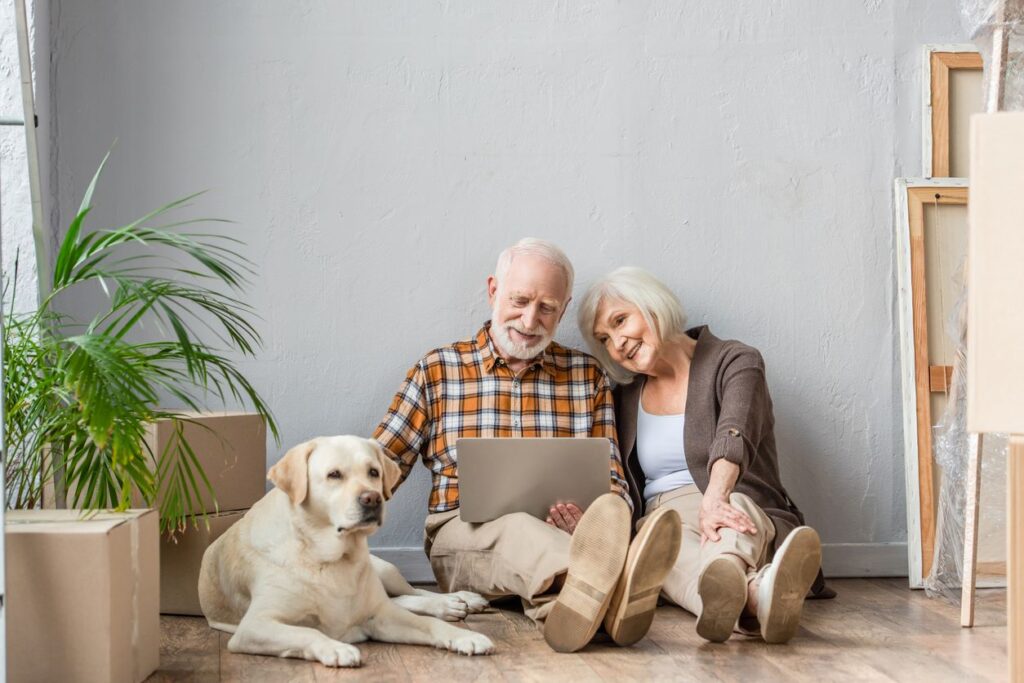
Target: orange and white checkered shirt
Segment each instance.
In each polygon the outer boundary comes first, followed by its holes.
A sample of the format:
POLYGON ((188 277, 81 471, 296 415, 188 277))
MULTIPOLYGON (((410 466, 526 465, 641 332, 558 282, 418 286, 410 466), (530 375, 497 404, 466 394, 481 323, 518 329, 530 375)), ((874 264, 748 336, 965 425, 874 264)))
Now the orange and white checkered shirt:
POLYGON ((607 437, 611 445, 610 466, 611 490, 630 502, 618 451, 612 393, 608 379, 595 358, 552 342, 533 363, 516 375, 494 351, 487 322, 474 338, 430 351, 411 368, 374 436, 401 468, 403 482, 419 456, 432 473, 432 488, 427 507, 432 514, 459 508, 456 440, 463 437, 607 437))

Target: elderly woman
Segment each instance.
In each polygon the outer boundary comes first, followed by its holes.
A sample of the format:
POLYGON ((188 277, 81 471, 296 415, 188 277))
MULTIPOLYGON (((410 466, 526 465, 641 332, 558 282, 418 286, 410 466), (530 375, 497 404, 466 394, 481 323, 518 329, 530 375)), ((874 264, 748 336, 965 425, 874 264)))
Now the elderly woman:
POLYGON ((706 326, 685 330, 685 315, 675 295, 663 284, 643 269, 627 267, 616 270, 591 286, 579 309, 579 323, 582 334, 611 377, 620 385, 614 390, 619 442, 640 528, 651 514, 664 506, 678 511, 684 523, 681 550, 661 594, 697 616, 696 631, 701 637, 714 642, 725 642, 735 630, 752 635, 758 633, 768 643, 786 643, 797 632, 804 599, 813 583, 820 598, 834 595, 820 576, 820 541, 817 533, 808 526, 781 483, 773 431, 774 419, 761 354, 749 345, 716 338, 706 326))

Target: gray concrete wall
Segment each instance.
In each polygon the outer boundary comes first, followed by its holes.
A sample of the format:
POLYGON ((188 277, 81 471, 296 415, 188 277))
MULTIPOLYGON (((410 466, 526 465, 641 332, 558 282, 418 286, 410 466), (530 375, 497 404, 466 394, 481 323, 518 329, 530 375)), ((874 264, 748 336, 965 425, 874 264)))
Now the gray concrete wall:
MULTIPOLYGON (((642 2, 315 2, 287 3, 52 0, 49 138, 58 230, 66 224, 103 152, 118 139, 112 162, 98 193, 96 224, 129 218, 172 198, 208 187, 192 214, 232 218, 261 272, 248 300, 262 313, 266 347, 257 361, 243 364, 282 421, 284 444, 269 449, 270 464, 289 446, 316 434, 372 432, 409 365, 427 349, 472 334, 487 317, 484 282, 500 249, 523 235, 543 236, 561 244, 577 265, 579 287, 618 264, 642 264, 678 291, 694 324, 708 323, 719 336, 739 338, 763 350, 775 401, 784 480, 826 543, 826 568, 845 574, 905 573, 905 521, 891 189, 893 176, 920 174, 920 46, 927 42, 964 42, 955 3, 872 0, 714 3, 642 2)), ((389 523, 373 542, 417 559, 427 488, 426 471, 420 467, 393 500, 389 523)), ((581 340, 570 322, 558 337, 573 346, 581 340)), ((93 291, 68 306, 87 311, 93 291)))

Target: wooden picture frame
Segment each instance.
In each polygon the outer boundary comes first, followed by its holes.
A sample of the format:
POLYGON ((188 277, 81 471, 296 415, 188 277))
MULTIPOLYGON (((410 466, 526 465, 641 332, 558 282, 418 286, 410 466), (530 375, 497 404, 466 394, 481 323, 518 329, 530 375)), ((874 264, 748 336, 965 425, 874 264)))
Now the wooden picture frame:
POLYGON ((936 495, 933 469, 931 395, 932 391, 945 391, 951 372, 945 366, 929 365, 928 316, 925 258, 925 206, 933 204, 967 205, 968 188, 966 179, 943 178, 939 179, 897 179, 895 183, 896 224, 896 240, 898 260, 898 299, 900 330, 901 379, 904 414, 904 456, 906 487, 909 580, 911 588, 921 588, 932 564, 936 530, 936 495))
MULTIPOLYGON (((960 70, 981 71, 983 67, 982 57, 974 45, 926 45, 924 54, 923 99, 923 173, 926 178, 951 176, 951 117, 955 111, 951 104, 955 98, 952 72, 960 70)), ((967 163, 968 150, 964 149, 957 154, 961 167, 967 163)), ((976 112, 984 111, 983 98, 978 96, 976 112)), ((960 175, 967 177, 966 171, 960 175)))

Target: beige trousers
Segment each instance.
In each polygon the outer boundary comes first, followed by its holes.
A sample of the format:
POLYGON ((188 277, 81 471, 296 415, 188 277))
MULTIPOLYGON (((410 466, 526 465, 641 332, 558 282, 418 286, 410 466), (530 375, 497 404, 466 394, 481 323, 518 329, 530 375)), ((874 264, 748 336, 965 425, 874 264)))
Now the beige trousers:
POLYGON ((571 535, 526 513, 509 514, 490 522, 473 524, 462 522, 458 510, 428 515, 425 524, 426 539, 425 548, 440 589, 445 592, 464 590, 476 592, 489 599, 517 596, 522 599, 525 614, 539 624, 543 623, 552 606, 568 568, 571 535))
POLYGON ((703 606, 696 588, 701 571, 713 558, 724 555, 733 558, 751 581, 766 561, 768 550, 775 535, 774 524, 764 511, 745 494, 735 493, 730 494, 730 504, 748 514, 758 531, 751 536, 728 528, 719 528, 720 540, 716 542, 707 541, 702 547, 699 523, 699 513, 702 495, 696 485, 689 485, 657 495, 647 504, 647 515, 637 522, 638 530, 652 513, 662 506, 677 510, 682 520, 682 541, 679 555, 664 583, 661 595, 699 617, 703 606))

